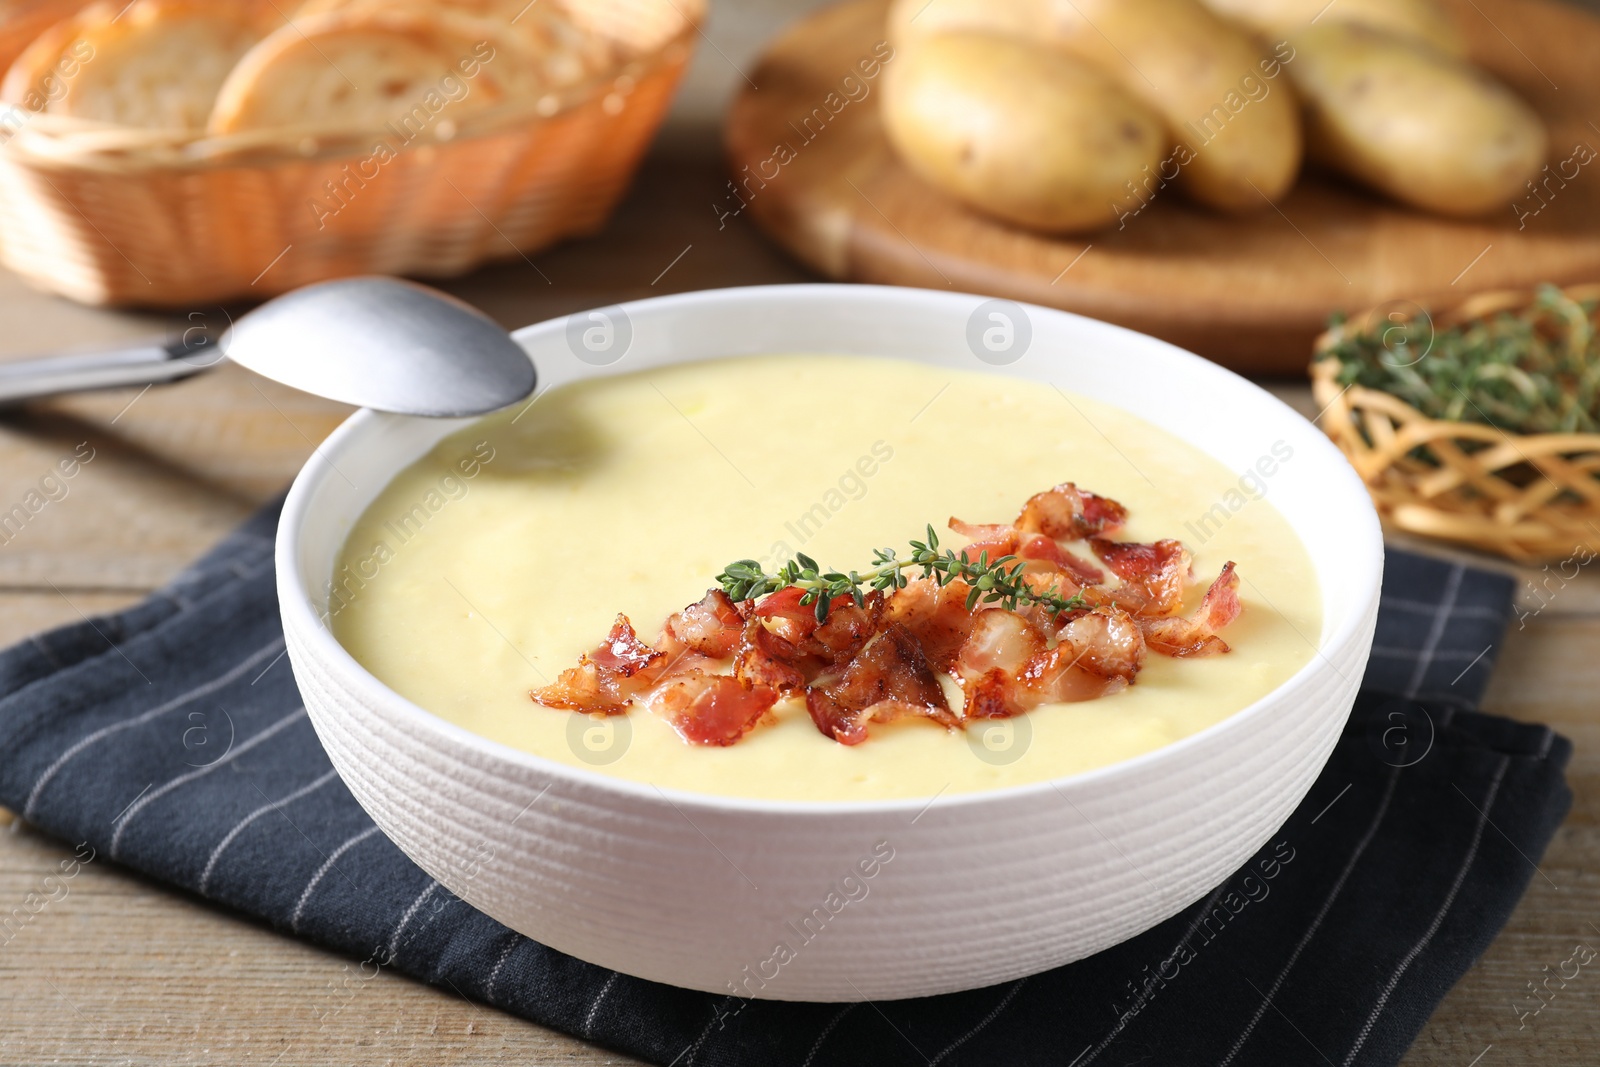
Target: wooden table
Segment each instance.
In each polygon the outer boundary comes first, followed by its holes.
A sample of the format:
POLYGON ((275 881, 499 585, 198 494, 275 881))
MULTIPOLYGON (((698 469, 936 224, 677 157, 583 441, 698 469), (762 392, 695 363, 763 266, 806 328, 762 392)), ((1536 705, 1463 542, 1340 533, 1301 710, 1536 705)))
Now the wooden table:
MULTIPOLYGON (((340 1013, 320 1020, 319 997, 354 964, 99 861, 73 880, 70 891, 0 950, 0 1065, 45 1063, 178 1065, 562 1063, 633 1062, 388 972, 368 982, 340 1013)), ((35 631, 127 605, 162 583, 290 480, 312 449, 347 413, 338 405, 304 397, 230 367, 170 387, 61 399, 0 418, 0 502, 16 501, 61 456, 88 440, 97 458, 0 553, 0 642, 9 644, 35 631)), ((1570 776, 1577 803, 1506 931, 1444 1003, 1405 1062, 1409 1065, 1588 1064, 1600 1056, 1600 988, 1575 983, 1520 1031, 1512 1002, 1583 940, 1600 948, 1600 655, 1600 574, 1585 574, 1558 591, 1544 610, 1508 635, 1486 705, 1498 713, 1553 725, 1578 745, 1570 776)), ((447 286, 513 327, 585 307, 675 290, 805 279, 738 219, 719 229, 714 212, 726 182, 705 119, 736 73, 715 50, 705 50, 676 127, 646 165, 634 193, 605 233, 584 243, 494 268, 447 286)), ((0 273, 0 357, 160 334, 177 320, 87 310, 31 293, 0 273)), ((0 911, 21 902, 70 851, 0 812, 0 911)), ((713 41, 738 58, 796 6, 762 0, 729 10, 713 41)), ((1309 389, 1297 381, 1268 385, 1309 415, 1309 389)))

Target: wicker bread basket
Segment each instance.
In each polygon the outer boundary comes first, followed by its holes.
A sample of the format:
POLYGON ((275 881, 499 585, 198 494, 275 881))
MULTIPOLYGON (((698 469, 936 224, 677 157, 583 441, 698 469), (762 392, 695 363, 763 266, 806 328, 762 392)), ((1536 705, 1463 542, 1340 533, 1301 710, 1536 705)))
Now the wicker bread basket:
POLYGON ((583 0, 580 25, 618 41, 625 58, 620 67, 558 93, 510 102, 452 120, 448 113, 408 144, 393 131, 270 130, 219 136, 111 127, 43 113, 33 114, 0 148, 0 261, 39 287, 91 304, 192 307, 271 295, 326 278, 367 273, 449 276, 491 259, 524 256, 562 239, 599 230, 623 192, 668 106, 704 14, 704 0, 583 0), (393 150, 379 164, 374 149, 381 140, 393 150))
MULTIPOLYGON (((1340 360, 1322 357, 1311 364, 1314 400, 1322 412, 1320 424, 1358 471, 1384 519, 1400 530, 1454 542, 1523 562, 1560 560, 1583 548, 1600 551, 1600 433, 1513 434, 1486 424, 1434 419, 1389 393, 1339 382, 1340 360)), ((1433 319, 1435 327, 1447 328, 1529 306, 1533 291, 1484 293, 1433 319)), ((1579 301, 1600 298, 1600 284, 1565 288, 1566 295, 1579 301)), ((1388 308, 1371 311, 1354 323, 1401 322, 1388 308)), ((1316 352, 1326 352, 1337 340, 1332 331, 1317 338, 1316 352)))
POLYGON ((74 13, 81 4, 76 0, 15 0, 9 3, 0 0, 0 73, 9 66, 29 43, 56 22, 74 13))

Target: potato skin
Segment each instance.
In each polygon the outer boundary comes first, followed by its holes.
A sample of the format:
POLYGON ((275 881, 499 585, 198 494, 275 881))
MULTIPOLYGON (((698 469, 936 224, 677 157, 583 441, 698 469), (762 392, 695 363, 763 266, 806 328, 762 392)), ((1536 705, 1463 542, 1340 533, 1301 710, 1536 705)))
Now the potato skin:
POLYGON ((1048 35, 1042 26, 1049 16, 1045 0, 892 0, 887 17, 887 37, 899 52, 927 39, 956 31, 975 31, 1010 37, 1023 42, 1044 43, 1048 35))
POLYGON ((1538 115, 1508 89, 1479 70, 1434 49, 1363 26, 1321 23, 1290 38, 1298 57, 1286 68, 1304 102, 1307 134, 1314 159, 1403 202, 1441 214, 1469 216, 1507 207, 1545 164, 1548 135, 1538 115))
POLYGON ((1298 176, 1303 140, 1296 103, 1286 84, 1276 78, 1285 56, 1269 57, 1245 30, 1222 19, 1194 0, 930 0, 896 0, 888 16, 891 41, 909 48, 933 34, 959 29, 999 33, 1047 46, 1090 63, 1163 117, 1169 130, 1169 144, 1180 146, 1183 173, 1178 185, 1190 198, 1215 209, 1231 212, 1256 210, 1285 194, 1298 176))
POLYGON ((987 214, 1036 230, 1062 232, 1099 228, 1114 222, 1130 197, 1128 184, 1159 165, 1167 140, 1160 118, 1092 68, 1049 50, 990 34, 958 33, 925 38, 884 69, 882 112, 887 137, 911 169, 929 183, 987 214))
POLYGON ((1330 5, 1326 0, 1203 0, 1213 11, 1244 26, 1261 37, 1276 40, 1309 28, 1314 20, 1362 25, 1428 44, 1449 55, 1465 58, 1467 53, 1463 33, 1448 11, 1433 0, 1338 0, 1330 5))

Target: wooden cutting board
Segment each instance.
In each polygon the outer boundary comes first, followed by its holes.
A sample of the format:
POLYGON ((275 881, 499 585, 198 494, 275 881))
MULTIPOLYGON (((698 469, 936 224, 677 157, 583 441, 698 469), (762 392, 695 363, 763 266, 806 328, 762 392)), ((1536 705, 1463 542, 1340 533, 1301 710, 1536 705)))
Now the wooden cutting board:
POLYGON ((1302 373, 1313 338, 1335 309, 1358 310, 1402 298, 1439 310, 1482 290, 1600 280, 1600 157, 1562 180, 1556 169, 1581 144, 1600 154, 1600 20, 1554 0, 1450 0, 1477 62, 1511 86, 1544 116, 1552 133, 1548 189, 1477 221, 1448 220, 1405 209, 1325 175, 1307 174, 1283 202, 1246 217, 1225 217, 1191 206, 1168 189, 1119 229, 1062 239, 1035 234, 981 217, 916 179, 898 161, 881 133, 878 81, 861 79, 858 66, 882 40, 886 0, 849 0, 800 20, 771 44, 733 104, 724 134, 734 180, 717 209, 725 225, 744 214, 808 266, 834 279, 981 292, 1068 309, 1154 334, 1242 371, 1302 373))

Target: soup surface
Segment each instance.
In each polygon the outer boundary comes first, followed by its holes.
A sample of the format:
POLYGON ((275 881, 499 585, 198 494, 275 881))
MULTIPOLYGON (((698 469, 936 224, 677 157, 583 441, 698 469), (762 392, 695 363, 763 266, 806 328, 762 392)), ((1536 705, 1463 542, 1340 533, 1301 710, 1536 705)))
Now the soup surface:
POLYGON ((550 759, 666 788, 765 799, 838 800, 927 797, 1035 782, 1117 763, 1203 730, 1271 691, 1312 658, 1321 627, 1319 594, 1304 547, 1265 496, 1273 475, 1295 462, 1286 442, 1262 442, 1266 473, 1232 471, 1172 435, 1124 412, 1041 383, 885 359, 799 355, 746 357, 587 380, 553 389, 529 407, 496 414, 447 439, 393 481, 358 521, 347 540, 329 607, 335 637, 376 677, 417 704, 470 731, 550 759), (1237 561, 1243 614, 1222 633, 1232 652, 1194 660, 1149 655, 1135 686, 1095 701, 1044 707, 953 733, 923 720, 880 724, 860 746, 846 746, 820 734, 799 701, 779 702, 776 717, 727 749, 691 745, 642 705, 608 720, 539 706, 527 697, 601 641, 619 610, 651 641, 667 615, 700 598, 730 561, 755 557, 773 571, 798 550, 829 567, 867 569, 876 546, 903 547, 931 522, 952 548, 964 541, 943 528, 950 515, 976 523, 1011 522, 1030 495, 1067 480, 1126 504, 1131 517, 1119 540, 1181 539, 1195 555, 1191 608, 1226 561, 1237 561))

